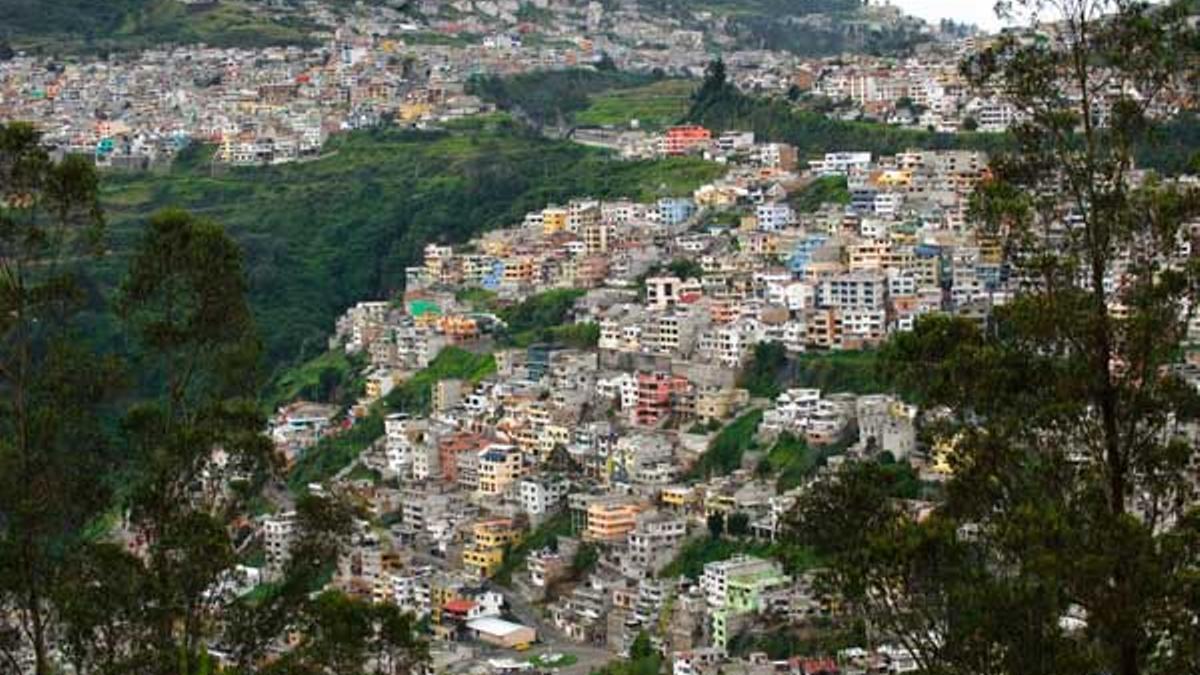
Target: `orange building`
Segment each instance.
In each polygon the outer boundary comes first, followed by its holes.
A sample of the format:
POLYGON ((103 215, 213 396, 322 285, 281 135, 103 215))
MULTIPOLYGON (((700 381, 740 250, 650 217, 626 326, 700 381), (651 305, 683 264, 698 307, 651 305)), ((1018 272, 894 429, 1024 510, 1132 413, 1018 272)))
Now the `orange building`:
POLYGON ((594 541, 622 541, 628 533, 634 530, 637 524, 637 515, 644 509, 641 505, 633 503, 617 503, 606 501, 598 501, 588 505, 587 510, 587 525, 583 538, 594 541))
POLYGON ((480 332, 477 323, 474 319, 459 315, 450 315, 439 318, 437 324, 439 331, 456 342, 468 341, 478 339, 480 332))
POLYGON ((697 125, 674 126, 667 130, 662 142, 662 152, 667 155, 682 155, 697 147, 706 145, 712 140, 712 134, 708 129, 697 125))

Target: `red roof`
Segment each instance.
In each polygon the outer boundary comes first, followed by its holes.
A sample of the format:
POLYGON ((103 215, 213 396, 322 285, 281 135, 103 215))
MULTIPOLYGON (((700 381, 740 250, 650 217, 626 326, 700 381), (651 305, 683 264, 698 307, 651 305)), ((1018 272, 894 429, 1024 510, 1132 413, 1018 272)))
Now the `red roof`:
POLYGON ((462 599, 456 599, 448 602, 443 606, 444 611, 456 614, 468 614, 476 605, 476 603, 470 600, 462 599))

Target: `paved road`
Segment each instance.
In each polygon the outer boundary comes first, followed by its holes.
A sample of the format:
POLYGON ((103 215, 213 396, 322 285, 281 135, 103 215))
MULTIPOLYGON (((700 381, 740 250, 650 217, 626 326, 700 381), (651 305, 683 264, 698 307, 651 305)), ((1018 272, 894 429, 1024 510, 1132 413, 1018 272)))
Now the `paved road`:
POLYGON ((578 660, 571 666, 553 670, 564 675, 587 675, 617 657, 606 649, 580 644, 568 639, 549 621, 544 619, 541 610, 529 603, 517 593, 493 583, 488 583, 489 589, 500 593, 504 596, 510 612, 522 623, 534 627, 538 633, 539 645, 525 654, 529 657, 553 653, 574 655, 578 660))

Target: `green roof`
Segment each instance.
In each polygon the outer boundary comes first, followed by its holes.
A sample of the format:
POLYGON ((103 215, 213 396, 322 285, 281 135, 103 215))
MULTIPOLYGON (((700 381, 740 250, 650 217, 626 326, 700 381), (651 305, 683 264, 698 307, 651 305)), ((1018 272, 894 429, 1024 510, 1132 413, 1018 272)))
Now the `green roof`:
POLYGON ((409 304, 409 313, 415 317, 421 317, 428 313, 441 314, 440 307, 434 302, 426 300, 415 300, 409 304))

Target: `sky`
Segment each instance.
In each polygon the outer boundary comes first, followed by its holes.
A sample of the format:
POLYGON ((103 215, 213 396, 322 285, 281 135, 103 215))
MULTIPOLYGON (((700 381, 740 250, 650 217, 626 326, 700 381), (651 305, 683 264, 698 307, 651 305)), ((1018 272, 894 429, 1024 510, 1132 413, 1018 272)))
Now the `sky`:
POLYGON ((961 23, 973 23, 987 30, 995 30, 1001 25, 994 12, 995 0, 891 0, 892 4, 897 6, 909 13, 933 22, 945 18, 949 18, 961 23))

